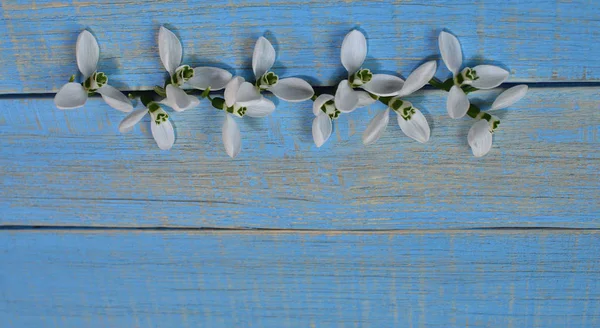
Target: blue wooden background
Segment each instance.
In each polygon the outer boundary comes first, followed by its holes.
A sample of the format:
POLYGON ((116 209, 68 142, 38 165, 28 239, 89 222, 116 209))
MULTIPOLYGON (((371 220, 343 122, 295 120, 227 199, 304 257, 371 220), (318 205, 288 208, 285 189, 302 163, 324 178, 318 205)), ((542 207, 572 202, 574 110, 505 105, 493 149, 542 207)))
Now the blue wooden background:
MULTIPOLYGON (((600 3, 591 0, 555 1, 303 1, 87 1, 0 1, 0 281, 0 327, 574 327, 600 326, 600 139, 600 3), (497 113, 503 122, 488 156, 474 159, 465 140, 471 121, 447 118, 444 93, 426 88, 409 99, 424 112, 433 129, 430 142, 423 145, 406 138, 394 123, 375 145, 364 147, 360 138, 368 122, 382 107, 376 104, 336 120, 333 136, 324 147, 316 148, 311 137, 312 103, 280 103, 271 117, 241 122, 243 151, 234 161, 223 152, 221 140, 222 115, 204 102, 197 109, 171 115, 178 135, 172 151, 160 151, 153 142, 147 120, 125 136, 116 129, 123 116, 95 97, 79 110, 62 111, 53 107, 53 95, 76 70, 74 47, 78 32, 87 27, 97 36, 101 51, 99 67, 109 75, 111 84, 123 90, 148 90, 165 79, 155 40, 161 23, 173 29, 184 44, 184 61, 193 66, 211 64, 251 78, 251 53, 257 36, 269 37, 279 54, 274 68, 282 76, 302 76, 320 88, 331 87, 346 74, 339 61, 339 46, 348 30, 359 27, 368 37, 369 53, 366 68, 405 76, 426 59, 438 59, 437 34, 446 27, 460 38, 467 64, 494 63, 509 69, 511 76, 503 88, 474 94, 475 102, 485 103, 514 83, 528 83, 531 92, 512 108, 497 113)), ((440 79, 450 74, 438 61, 440 79)))

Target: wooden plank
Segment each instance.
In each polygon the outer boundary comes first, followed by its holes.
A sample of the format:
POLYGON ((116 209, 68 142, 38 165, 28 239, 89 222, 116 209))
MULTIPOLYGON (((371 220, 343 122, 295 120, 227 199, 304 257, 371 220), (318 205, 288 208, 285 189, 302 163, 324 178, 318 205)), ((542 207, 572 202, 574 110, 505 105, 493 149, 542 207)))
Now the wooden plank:
POLYGON ((0 261, 5 269, 0 271, 0 316, 5 327, 371 327, 595 327, 600 326, 600 265, 597 254, 600 238, 599 232, 529 232, 476 232, 384 234, 206 233, 69 233, 3 232, 0 261))
MULTIPOLYGON (((382 108, 378 105, 346 115, 336 121, 334 134, 325 146, 316 149, 311 136, 312 109, 310 103, 290 104, 280 103, 278 111, 268 118, 240 120, 244 151, 233 161, 224 152, 221 140, 222 113, 210 108, 204 101, 199 109, 172 114, 178 139, 172 151, 160 151, 152 139, 147 118, 128 135, 119 134, 116 127, 124 114, 110 108, 95 98, 82 110, 62 111, 54 108, 51 99, 5 99, 0 102, 1 159, 0 220, 1 224, 131 226, 249 227, 326 229, 431 229, 505 226, 600 227, 599 172, 600 95, 596 88, 535 88, 512 109, 497 112, 502 119, 501 129, 494 135, 494 149, 485 157, 477 160, 471 154, 465 138, 473 120, 450 120, 445 112, 445 94, 437 91, 422 92, 412 97, 413 103, 424 111, 433 128, 430 142, 422 145, 405 137, 393 119, 382 139, 372 146, 363 147, 361 135, 370 119, 382 108)), ((478 93, 482 102, 492 98, 499 92, 478 93)))
MULTIPOLYGON (((461 38, 467 63, 493 62, 505 65, 512 73, 511 81, 600 81, 600 57, 592 55, 600 53, 599 30, 600 2, 591 0, 556 1, 538 0, 525 1, 465 0, 436 0, 427 2, 383 1, 230 1, 218 0, 209 2, 151 1, 93 1, 68 3, 45 0, 30 2, 3 0, 1 4, 0 27, 4 34, 0 41, 0 93, 56 92, 76 70, 74 48, 77 35, 81 29, 89 28, 97 35, 101 48, 100 68, 111 77, 111 83, 120 88, 147 89, 164 81, 164 71, 160 64, 156 42, 158 27, 162 24, 171 24, 183 41, 186 62, 193 65, 219 64, 249 78, 252 47, 258 36, 265 34, 275 43, 279 54, 275 70, 283 76, 301 75, 309 77, 317 85, 335 85, 345 75, 339 60, 339 47, 345 34, 354 27, 360 27, 368 35, 370 52, 366 66, 376 70, 407 74, 426 57, 438 57, 437 36, 442 28, 449 28, 461 38)), ((449 72, 443 68, 439 73, 443 77, 449 72)))

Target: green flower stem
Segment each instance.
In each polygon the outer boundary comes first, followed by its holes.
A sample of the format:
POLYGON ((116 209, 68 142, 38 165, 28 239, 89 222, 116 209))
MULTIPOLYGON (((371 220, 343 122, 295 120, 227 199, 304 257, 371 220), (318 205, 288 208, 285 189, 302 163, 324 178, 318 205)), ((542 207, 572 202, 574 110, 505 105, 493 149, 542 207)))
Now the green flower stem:
POLYGON ((379 97, 379 99, 378 100, 384 104, 388 106, 389 106, 389 102, 395 97, 379 97))
POLYGON ((454 84, 454 82, 453 78, 450 78, 443 82, 442 82, 436 78, 432 78, 429 82, 432 86, 441 90, 443 90, 447 92, 449 92, 451 88, 454 84))
POLYGON ((467 112, 467 115, 472 118, 474 119, 478 118, 477 117, 481 112, 480 108, 477 106, 473 104, 470 104, 470 106, 467 112))

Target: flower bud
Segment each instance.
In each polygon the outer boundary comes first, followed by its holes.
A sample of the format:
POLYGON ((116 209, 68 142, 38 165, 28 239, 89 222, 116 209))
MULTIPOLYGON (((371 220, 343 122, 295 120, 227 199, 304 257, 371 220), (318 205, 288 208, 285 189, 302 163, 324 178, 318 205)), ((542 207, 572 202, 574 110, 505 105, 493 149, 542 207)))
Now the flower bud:
POLYGON ((273 72, 267 72, 260 78, 259 83, 259 87, 264 90, 274 85, 278 82, 278 76, 273 72))
POLYGON ((463 85, 468 85, 473 84, 471 83, 479 78, 477 75, 476 71, 472 69, 467 67, 462 70, 455 78, 455 84, 460 86, 463 85))
POLYGON ((148 108, 154 122, 158 125, 159 125, 164 122, 165 122, 169 119, 169 115, 155 102, 150 102, 152 103, 149 103, 147 108, 148 108))
POLYGON ((326 102, 321 106, 321 111, 322 111, 326 114, 332 119, 337 119, 339 116, 341 112, 335 107, 335 103, 334 100, 330 100, 326 102))
POLYGON ((173 84, 180 86, 182 85, 194 76, 194 70, 188 65, 183 65, 178 68, 177 69, 172 79, 173 84))
POLYGON ((370 82, 373 76, 372 72, 368 69, 361 69, 351 76, 349 81, 352 87, 358 87, 366 83, 370 82))

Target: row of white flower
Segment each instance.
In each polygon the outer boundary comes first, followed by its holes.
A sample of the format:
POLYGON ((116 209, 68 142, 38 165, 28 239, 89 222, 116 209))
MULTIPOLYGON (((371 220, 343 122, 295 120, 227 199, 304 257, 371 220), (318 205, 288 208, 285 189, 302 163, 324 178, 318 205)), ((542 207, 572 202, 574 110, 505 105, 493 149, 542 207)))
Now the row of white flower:
MULTIPOLYGON (((227 154, 233 158, 241 151, 240 131, 234 117, 265 117, 275 110, 275 104, 260 93, 267 90, 283 101, 298 102, 312 99, 314 118, 312 126, 313 139, 318 148, 330 138, 333 121, 342 113, 349 113, 358 108, 380 101, 389 107, 372 118, 361 139, 365 145, 373 143, 381 137, 389 122, 390 111, 396 112, 399 126, 407 136, 421 143, 428 142, 430 135, 430 127, 424 115, 405 98, 429 83, 448 92, 447 111, 450 118, 457 119, 467 115, 476 120, 468 134, 468 142, 474 155, 478 157, 488 153, 492 144, 492 135, 501 120, 470 103, 467 94, 480 89, 492 89, 503 83, 510 74, 500 67, 489 65, 462 68, 462 52, 458 38, 444 31, 439 34, 439 45, 443 62, 454 75, 443 83, 434 78, 437 67, 436 61, 429 61, 419 66, 404 80, 397 76, 386 74, 375 74, 362 66, 367 54, 367 44, 364 35, 359 30, 353 30, 345 36, 341 48, 341 62, 349 76, 338 84, 335 95, 327 94, 315 95, 312 86, 300 78, 281 78, 271 71, 276 55, 274 48, 266 38, 260 37, 256 43, 252 59, 252 66, 255 77, 254 84, 221 68, 182 65, 182 46, 177 36, 165 27, 161 27, 158 36, 159 53, 162 63, 169 75, 163 87, 156 86, 154 96, 144 95, 140 98, 143 108, 135 110, 129 97, 107 83, 108 79, 104 73, 98 72, 99 46, 93 35, 87 30, 82 31, 77 39, 76 50, 77 64, 83 78, 81 83, 74 82, 74 78, 60 89, 53 100, 59 109, 71 109, 84 106, 89 94, 99 93, 108 105, 118 110, 131 113, 119 124, 119 131, 123 133, 130 131, 146 114, 150 114, 152 135, 160 149, 167 150, 174 145, 175 135, 167 113, 162 109, 161 104, 179 112, 199 106, 200 99, 187 93, 182 87, 187 86, 204 91, 200 97, 209 100, 214 108, 225 111, 225 119, 222 129, 222 139, 227 154), (211 96, 210 92, 224 89, 223 98, 211 96)), ((493 103, 489 110, 498 110, 510 106, 523 97, 527 91, 527 85, 519 85, 502 92, 493 103)))

